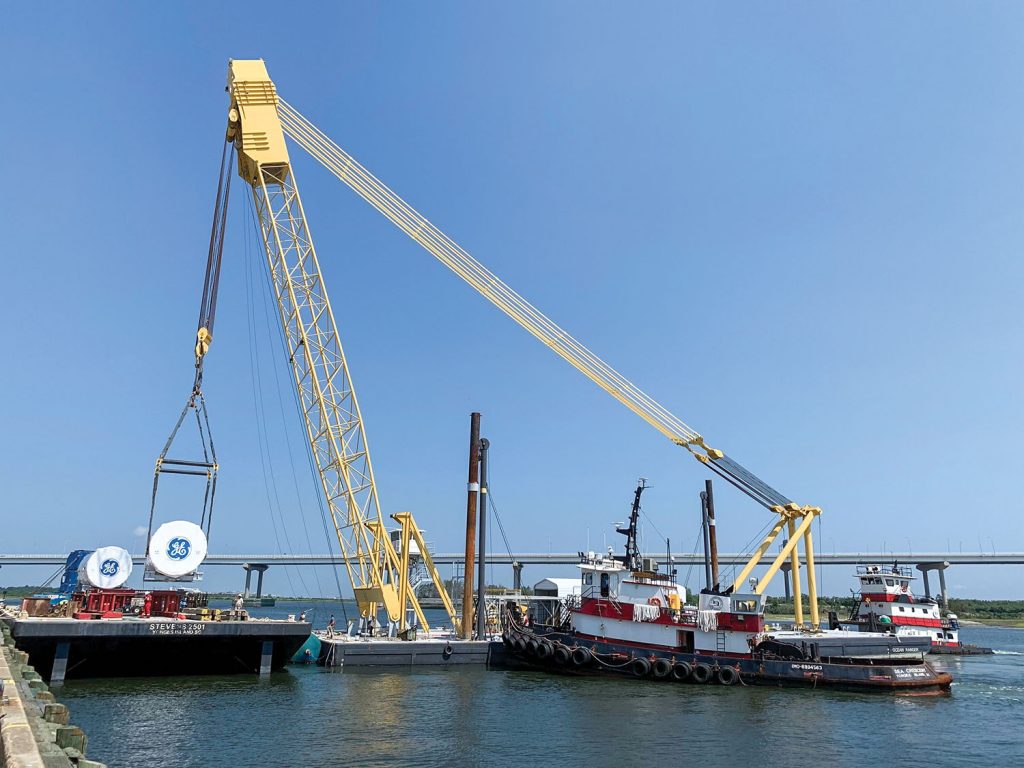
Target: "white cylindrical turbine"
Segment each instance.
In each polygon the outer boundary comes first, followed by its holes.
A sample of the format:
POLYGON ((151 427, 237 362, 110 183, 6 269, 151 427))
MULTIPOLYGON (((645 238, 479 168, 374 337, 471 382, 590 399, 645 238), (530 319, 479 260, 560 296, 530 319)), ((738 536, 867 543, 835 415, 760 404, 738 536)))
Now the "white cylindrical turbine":
POLYGON ((192 573, 197 570, 207 555, 207 540, 201 528, 194 523, 186 521, 171 521, 160 526, 154 533, 150 541, 149 554, 149 562, 157 572, 170 578, 179 578, 192 573))
POLYGON ((104 546, 94 551, 81 563, 78 573, 79 582, 89 586, 107 589, 114 589, 123 585, 131 575, 133 565, 131 556, 126 549, 115 546, 104 546))

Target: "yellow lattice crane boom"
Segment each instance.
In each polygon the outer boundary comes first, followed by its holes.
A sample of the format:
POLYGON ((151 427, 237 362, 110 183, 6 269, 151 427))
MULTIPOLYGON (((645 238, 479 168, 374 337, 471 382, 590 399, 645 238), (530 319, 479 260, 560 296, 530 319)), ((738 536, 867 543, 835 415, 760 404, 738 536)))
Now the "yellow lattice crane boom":
MULTIPOLYGON (((425 218, 278 95, 268 79, 256 89, 261 94, 264 126, 242 136, 258 151, 284 153, 283 136, 288 136, 355 192, 513 320, 658 431, 689 452, 711 470, 779 516, 777 521, 733 584, 733 589, 739 588, 784 529, 789 532, 789 539, 758 583, 755 591, 761 595, 787 558, 792 567, 796 597, 796 621, 801 627, 804 623, 799 580, 799 544, 804 543, 812 628, 819 627, 811 525, 821 509, 794 503, 719 450, 707 445, 703 436, 650 397, 531 304, 425 218)), ((290 176, 281 181, 271 172, 260 175, 250 166, 250 178, 271 178, 274 186, 287 190, 290 176)), ((232 68, 258 66, 262 77, 266 75, 262 62, 232 62, 232 68)), ((272 209, 268 191, 260 205, 272 209)), ((359 445, 365 446, 365 438, 360 431, 359 445)), ((233 108, 242 103, 233 97, 233 108)), ((254 183, 254 194, 262 183, 254 183)))
MULTIPOLYGON (((239 176, 251 187, 254 204, 308 440, 349 578, 362 616, 375 616, 380 605, 404 629, 407 605, 413 607, 422 627, 429 626, 409 583, 408 550, 403 550, 406 568, 393 546, 381 510, 364 425, 326 287, 303 208, 278 112, 279 100, 262 60, 238 61, 229 64, 228 89, 230 102, 227 137, 237 151, 239 176)), ((395 516, 402 527, 402 543, 407 549, 410 536, 419 543, 426 567, 454 624, 456 614, 410 513, 395 516)))

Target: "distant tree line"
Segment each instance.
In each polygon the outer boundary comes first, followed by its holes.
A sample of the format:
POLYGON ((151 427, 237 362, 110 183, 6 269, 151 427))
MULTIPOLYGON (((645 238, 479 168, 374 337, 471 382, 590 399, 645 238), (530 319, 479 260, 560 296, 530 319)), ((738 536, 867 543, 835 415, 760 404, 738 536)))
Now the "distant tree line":
MULTIPOLYGON (((1014 620, 1024 619, 1024 600, 949 599, 949 610, 960 618, 967 619, 991 619, 1014 620)), ((835 611, 842 620, 849 615, 856 603, 856 599, 852 597, 819 597, 820 612, 835 611)), ((768 597, 766 603, 766 614, 791 615, 794 610, 793 601, 778 597, 768 597)), ((808 597, 804 594, 804 612, 808 611, 808 597)))

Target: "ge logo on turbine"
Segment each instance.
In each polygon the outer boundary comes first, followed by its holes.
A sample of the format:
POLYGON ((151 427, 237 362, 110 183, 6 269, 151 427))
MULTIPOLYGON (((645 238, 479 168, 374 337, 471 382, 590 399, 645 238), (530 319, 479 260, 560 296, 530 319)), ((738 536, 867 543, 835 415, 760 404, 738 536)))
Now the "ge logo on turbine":
POLYGON ((110 577, 114 576, 119 572, 120 568, 119 563, 114 559, 105 559, 100 566, 100 571, 102 575, 110 577))
POLYGON ((189 554, 191 550, 191 543, 187 538, 181 537, 176 537, 169 542, 167 549, 167 556, 174 560, 184 560, 189 554))

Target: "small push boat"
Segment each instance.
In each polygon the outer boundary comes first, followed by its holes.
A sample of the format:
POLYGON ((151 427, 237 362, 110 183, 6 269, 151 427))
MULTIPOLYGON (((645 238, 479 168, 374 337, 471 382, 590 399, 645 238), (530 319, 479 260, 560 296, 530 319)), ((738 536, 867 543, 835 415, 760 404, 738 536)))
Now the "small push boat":
POLYGON ((994 653, 993 649, 964 643, 959 638, 959 623, 957 615, 953 613, 942 615, 938 601, 930 596, 916 597, 909 586, 915 577, 911 569, 894 563, 891 567, 872 565, 858 566, 856 574, 861 586, 857 602, 848 620, 843 623, 868 632, 888 631, 905 640, 920 639, 926 644, 928 652, 937 655, 988 655, 994 653))

